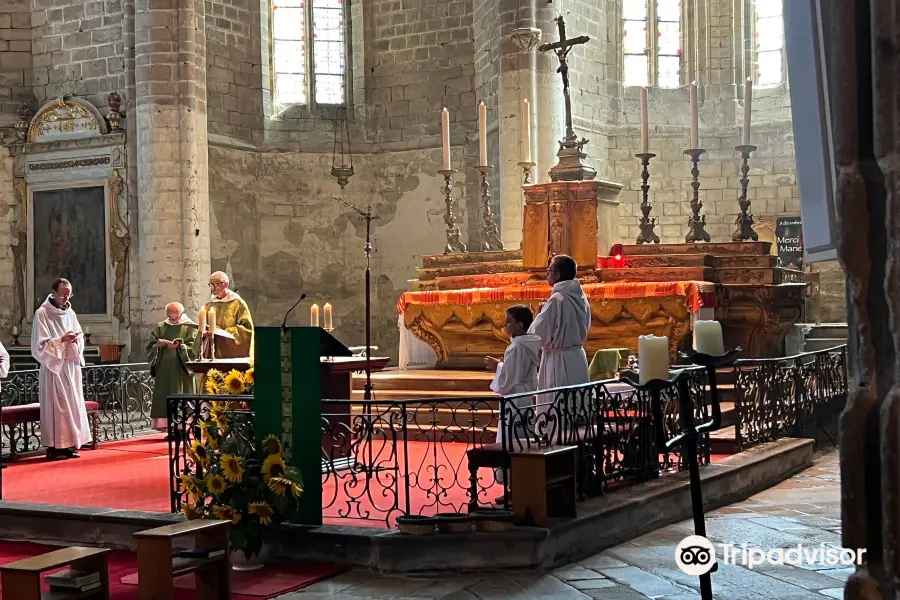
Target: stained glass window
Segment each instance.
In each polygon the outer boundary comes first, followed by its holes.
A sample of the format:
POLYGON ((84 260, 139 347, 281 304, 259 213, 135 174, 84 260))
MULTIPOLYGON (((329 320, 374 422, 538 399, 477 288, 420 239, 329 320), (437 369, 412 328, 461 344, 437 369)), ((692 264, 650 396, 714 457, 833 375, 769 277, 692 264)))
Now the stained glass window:
POLYGON ((346 100, 345 87, 346 60, 345 19, 345 8, 343 0, 273 0, 272 20, 274 89, 275 105, 307 104, 311 94, 317 104, 344 104, 346 100))
POLYGON ((654 85, 666 88, 672 88, 681 86, 681 0, 623 0, 623 64, 624 68, 623 83, 627 86, 639 86, 654 85))
POLYGON ((783 64, 784 32, 783 25, 783 0, 755 0, 754 6, 756 19, 755 26, 756 75, 757 83, 762 86, 778 85, 784 81, 783 64))

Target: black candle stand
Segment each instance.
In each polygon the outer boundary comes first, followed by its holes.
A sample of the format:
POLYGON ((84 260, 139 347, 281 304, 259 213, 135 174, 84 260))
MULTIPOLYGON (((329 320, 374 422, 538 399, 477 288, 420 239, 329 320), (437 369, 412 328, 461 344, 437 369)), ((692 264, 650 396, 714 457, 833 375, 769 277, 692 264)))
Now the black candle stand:
POLYGON ((660 237, 653 231, 657 221, 655 217, 649 217, 652 210, 652 204, 649 200, 649 161, 657 155, 650 153, 638 153, 634 155, 641 161, 642 169, 641 173, 642 183, 641 187, 642 193, 642 201, 640 207, 642 214, 639 224, 640 228, 640 233, 636 240, 636 244, 651 243, 660 244, 660 237))
POLYGON ((757 147, 752 145, 739 145, 734 148, 740 152, 742 157, 741 176, 741 193, 739 199, 739 204, 740 212, 735 222, 736 228, 732 236, 732 240, 736 242, 751 240, 758 241, 758 235, 753 226, 754 222, 753 215, 748 212, 751 204, 748 198, 749 170, 749 166, 748 162, 751 153, 757 150, 757 147))
POLYGON ((705 216, 700 214, 703 205, 699 198, 699 166, 700 157, 707 151, 703 149, 690 149, 684 151, 684 154, 690 156, 692 164, 691 174, 692 176, 691 186, 693 191, 690 205, 692 213, 688 221, 689 232, 685 237, 685 243, 706 242, 710 242, 710 235, 705 231, 706 221, 705 216))

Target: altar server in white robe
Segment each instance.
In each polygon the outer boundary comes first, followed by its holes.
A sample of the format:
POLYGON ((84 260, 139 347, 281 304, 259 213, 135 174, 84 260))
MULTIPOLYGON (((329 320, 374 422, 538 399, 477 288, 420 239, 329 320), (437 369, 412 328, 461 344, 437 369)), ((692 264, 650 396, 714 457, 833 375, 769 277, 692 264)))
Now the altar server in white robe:
POLYGON ((71 306, 72 284, 64 279, 56 279, 52 287, 53 291, 35 313, 31 347, 33 357, 40 363, 39 386, 42 443, 47 449, 47 458, 79 458, 78 449, 92 440, 92 436, 83 395, 82 378, 84 336, 76 315, 71 306))
MULTIPOLYGON (((591 322, 590 305, 576 276, 577 265, 574 259, 566 255, 556 255, 547 268, 547 279, 552 287, 551 296, 542 306, 528 333, 540 336, 542 353, 538 379, 538 389, 548 389, 590 382, 589 367, 584 347, 591 322)), ((554 402, 554 394, 544 394, 537 397, 537 413, 547 412, 550 403, 554 402)), ((574 410, 574 403, 570 402, 569 411, 574 410)))
POLYGON ((7 377, 9 372, 10 366, 10 356, 5 348, 1 342, 0 344, 0 379, 7 377))

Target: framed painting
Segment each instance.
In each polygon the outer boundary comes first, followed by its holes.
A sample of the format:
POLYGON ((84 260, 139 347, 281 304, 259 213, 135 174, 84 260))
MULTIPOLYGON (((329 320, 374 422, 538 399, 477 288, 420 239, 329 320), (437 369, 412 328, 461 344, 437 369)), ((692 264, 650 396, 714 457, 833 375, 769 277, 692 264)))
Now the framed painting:
POLYGON ((87 183, 65 188, 43 189, 35 185, 30 191, 29 227, 30 269, 29 303, 34 311, 45 300, 55 279, 61 277, 70 280, 73 286, 72 307, 81 316, 108 317, 111 309, 108 265, 109 261, 106 181, 94 183, 87 183))

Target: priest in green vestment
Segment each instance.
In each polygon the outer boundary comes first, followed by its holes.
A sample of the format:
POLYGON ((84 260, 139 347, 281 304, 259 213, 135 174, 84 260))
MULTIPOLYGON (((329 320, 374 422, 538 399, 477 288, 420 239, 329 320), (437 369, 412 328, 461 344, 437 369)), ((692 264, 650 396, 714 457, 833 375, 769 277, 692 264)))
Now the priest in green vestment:
MULTIPOLYGON (((254 326, 249 308, 244 300, 235 292, 229 288, 230 284, 228 276, 223 272, 215 272, 210 276, 209 285, 211 293, 210 303, 204 307, 207 311, 214 308, 216 329, 225 331, 234 340, 227 340, 231 345, 229 357, 234 358, 253 357, 254 326)), ((203 334, 207 339, 213 334, 210 330, 203 334)), ((217 352, 216 357, 225 357, 225 352, 217 352)), ((209 349, 207 348, 204 355, 209 356, 209 349)), ((208 341, 204 339, 204 345, 209 346, 208 341)), ((217 349, 220 342, 217 340, 217 349)))
POLYGON ((166 306, 167 319, 158 324, 153 332, 153 338, 146 348, 151 374, 155 378, 151 410, 152 427, 160 431, 167 431, 167 397, 174 394, 195 394, 194 376, 187 364, 193 357, 198 328, 197 324, 185 315, 183 305, 174 301, 166 306))

